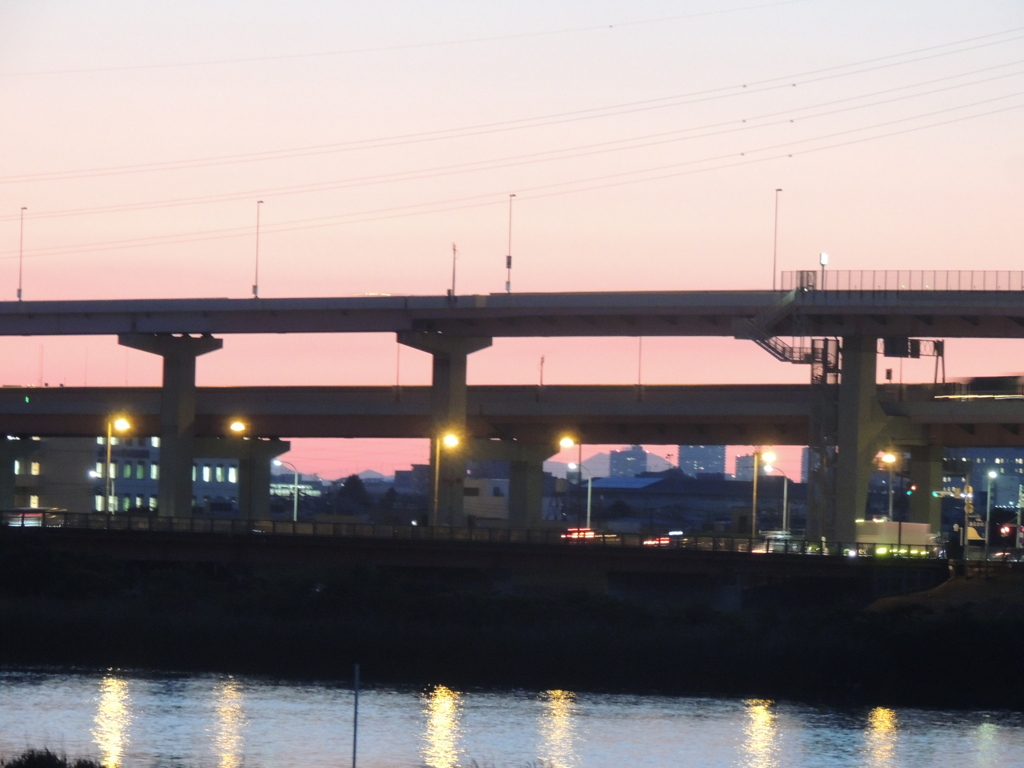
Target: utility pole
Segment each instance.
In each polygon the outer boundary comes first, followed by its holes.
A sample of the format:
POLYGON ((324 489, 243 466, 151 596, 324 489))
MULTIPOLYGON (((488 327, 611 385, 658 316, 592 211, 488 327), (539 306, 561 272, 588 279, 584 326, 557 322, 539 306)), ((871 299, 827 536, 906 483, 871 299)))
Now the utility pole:
POLYGON ((511 280, 512 258, 511 252, 512 232, 512 201, 516 196, 514 193, 509 195, 509 208, 508 231, 508 243, 506 259, 507 278, 505 288, 507 293, 511 293, 511 280))

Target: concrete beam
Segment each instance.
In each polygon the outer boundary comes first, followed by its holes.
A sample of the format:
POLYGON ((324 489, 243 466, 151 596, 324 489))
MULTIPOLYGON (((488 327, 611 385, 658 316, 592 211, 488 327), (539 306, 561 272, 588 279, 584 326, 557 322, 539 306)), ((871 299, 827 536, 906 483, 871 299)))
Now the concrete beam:
POLYGON ((161 442, 161 469, 158 494, 158 508, 160 516, 192 516, 192 470, 194 455, 196 398, 195 375, 196 357, 223 348, 222 340, 206 336, 195 337, 164 334, 121 334, 118 338, 120 345, 158 355, 163 358, 163 378, 161 394, 160 438, 161 442))
POLYGON ((518 441, 477 439, 472 441, 468 457, 479 460, 504 461, 509 462, 509 525, 514 528, 542 528, 543 498, 543 462, 561 450, 555 443, 541 444, 525 444, 518 441))

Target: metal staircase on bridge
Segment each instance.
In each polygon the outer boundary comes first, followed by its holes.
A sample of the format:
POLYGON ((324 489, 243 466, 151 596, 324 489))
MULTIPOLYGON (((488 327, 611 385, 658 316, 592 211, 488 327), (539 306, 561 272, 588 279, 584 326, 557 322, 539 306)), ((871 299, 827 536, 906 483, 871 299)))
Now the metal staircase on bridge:
POLYGON ((785 343, 773 333, 774 326, 792 312, 794 306, 803 289, 795 288, 786 293, 782 298, 770 307, 751 318, 738 321, 735 330, 736 337, 751 340, 779 361, 797 364, 814 364, 813 347, 797 346, 785 343))

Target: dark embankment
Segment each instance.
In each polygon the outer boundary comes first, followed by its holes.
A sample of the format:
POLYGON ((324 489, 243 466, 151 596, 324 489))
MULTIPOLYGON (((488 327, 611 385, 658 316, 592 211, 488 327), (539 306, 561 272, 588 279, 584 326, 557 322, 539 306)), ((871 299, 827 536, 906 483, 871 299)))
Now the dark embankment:
POLYGON ((73 759, 66 756, 57 754, 45 749, 41 750, 30 749, 17 756, 9 758, 0 758, 0 768, 102 768, 101 763, 88 759, 73 759))
POLYGON ((247 673, 316 678, 348 678, 354 661, 362 663, 367 679, 380 684, 430 684, 727 695, 827 701, 834 703, 906 704, 947 707, 1021 707, 1024 697, 1017 686, 979 681, 964 687, 959 670, 967 650, 997 649, 1002 658, 1017 659, 1024 648, 1024 609, 978 612, 968 603, 933 610, 911 601, 868 612, 854 603, 754 606, 726 615, 701 604, 644 606, 582 593, 558 597, 514 596, 459 578, 377 571, 130 566, 119 562, 58 555, 0 538, 0 665, 65 665, 247 673))

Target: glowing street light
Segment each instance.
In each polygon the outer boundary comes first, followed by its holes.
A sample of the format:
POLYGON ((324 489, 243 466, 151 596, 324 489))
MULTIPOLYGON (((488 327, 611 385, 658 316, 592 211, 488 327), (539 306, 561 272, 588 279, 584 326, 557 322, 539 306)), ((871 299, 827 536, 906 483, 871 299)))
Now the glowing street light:
POLYGON ((759 461, 766 465, 772 465, 776 460, 776 454, 770 449, 766 449, 755 448, 753 456, 753 474, 752 497, 751 534, 751 538, 756 537, 757 533, 758 486, 759 466, 759 461))
POLYGON ((782 503, 782 528, 785 532, 789 533, 789 515, 788 492, 788 485, 790 480, 787 474, 779 468, 769 464, 764 467, 766 473, 771 473, 775 471, 779 472, 784 478, 783 496, 782 503))
POLYGON ((276 466, 285 466, 292 470, 294 474, 293 479, 293 522, 297 522, 298 504, 298 492, 299 472, 295 466, 288 462, 277 459, 273 459, 273 464, 276 466))
POLYGON ((893 521, 894 507, 894 491, 893 487, 894 479, 894 469, 897 458, 895 454, 890 451, 882 455, 881 460, 887 465, 888 471, 888 516, 890 521, 893 521))
POLYGON ((582 464, 570 463, 567 468, 573 470, 579 470, 580 474, 579 477, 582 482, 582 472, 586 471, 588 475, 587 482, 586 522, 585 526, 588 531, 591 527, 591 518, 592 486, 593 477, 589 469, 585 468, 582 464))
POLYGON ((246 423, 240 420, 233 420, 229 425, 230 431, 236 434, 240 434, 245 432, 249 426, 246 423))
POLYGON ((566 450, 575 446, 576 442, 574 438, 567 435, 562 437, 559 441, 559 447, 564 450, 566 450))
POLYGON ((439 502, 440 480, 441 448, 443 447, 449 450, 454 450, 459 446, 460 442, 459 436, 453 432, 448 432, 434 440, 435 445, 434 468, 434 482, 432 504, 432 525, 436 527, 439 523, 439 502))
POLYGON ((114 431, 122 433, 131 429, 131 423, 124 416, 112 416, 107 419, 106 444, 106 459, 103 471, 105 489, 104 510, 107 514, 111 514, 110 502, 114 492, 114 480, 110 471, 112 460, 112 439, 114 431))
POLYGON ((987 474, 986 514, 985 519, 985 531, 984 556, 987 562, 989 558, 990 536, 990 521, 992 490, 992 482, 998 477, 998 473, 994 470, 990 470, 987 474))

